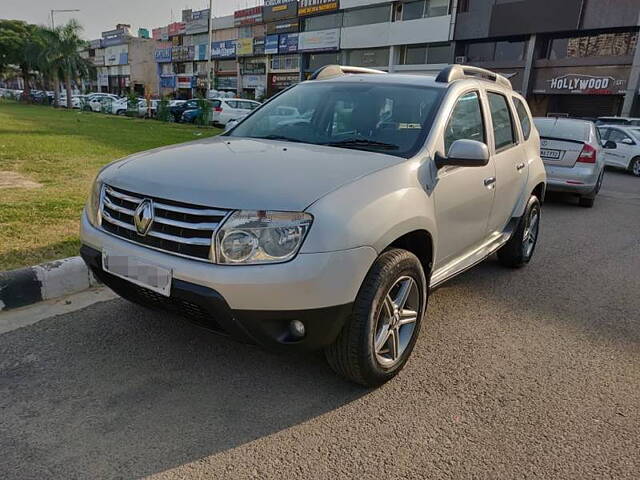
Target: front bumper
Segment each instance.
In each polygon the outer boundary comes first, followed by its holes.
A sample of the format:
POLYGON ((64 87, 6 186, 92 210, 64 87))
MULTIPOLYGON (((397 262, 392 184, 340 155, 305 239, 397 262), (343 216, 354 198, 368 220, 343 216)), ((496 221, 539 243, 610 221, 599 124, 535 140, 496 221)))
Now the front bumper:
POLYGON ((172 279, 171 296, 167 297, 129 282, 104 271, 102 267, 102 253, 96 249, 83 245, 80 253, 85 262, 97 278, 123 298, 144 306, 181 315, 215 332, 230 336, 241 342, 257 344, 270 350, 316 350, 333 343, 352 311, 352 303, 323 308, 300 310, 233 310, 220 293, 211 288, 177 279, 172 279), (305 325, 305 335, 301 339, 291 334, 289 325, 292 320, 299 320, 305 325))

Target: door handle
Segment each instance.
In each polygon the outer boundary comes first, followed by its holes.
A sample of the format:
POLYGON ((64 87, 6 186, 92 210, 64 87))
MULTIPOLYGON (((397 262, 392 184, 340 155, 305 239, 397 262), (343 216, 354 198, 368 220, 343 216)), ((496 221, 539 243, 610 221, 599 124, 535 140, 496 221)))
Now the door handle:
POLYGON ((525 167, 525 163, 523 162, 519 164, 516 167, 517 171, 520 171, 524 169, 525 167))
POLYGON ((495 188, 496 180, 496 178, 494 177, 489 177, 484 179, 484 184, 487 188, 491 189, 495 188))

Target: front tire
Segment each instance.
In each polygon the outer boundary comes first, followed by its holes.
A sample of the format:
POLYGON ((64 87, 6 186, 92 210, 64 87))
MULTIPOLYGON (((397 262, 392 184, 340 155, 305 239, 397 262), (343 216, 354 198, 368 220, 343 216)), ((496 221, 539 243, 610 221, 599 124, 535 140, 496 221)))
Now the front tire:
POLYGON ((338 374, 352 381, 368 387, 378 386, 388 381, 400 372, 410 357, 419 333, 427 302, 427 282, 421 263, 415 255, 405 250, 393 249, 384 252, 377 258, 364 280, 354 304, 352 313, 335 342, 325 349, 325 355, 330 366, 338 374))
POLYGON ((539 199, 534 195, 532 195, 514 233, 507 243, 498 251, 498 260, 505 266, 512 268, 518 268, 527 264, 532 258, 537 242, 539 230, 541 211, 539 199))
POLYGON ((640 157, 634 157, 631 161, 628 168, 629 172, 633 175, 637 177, 640 177, 640 157))

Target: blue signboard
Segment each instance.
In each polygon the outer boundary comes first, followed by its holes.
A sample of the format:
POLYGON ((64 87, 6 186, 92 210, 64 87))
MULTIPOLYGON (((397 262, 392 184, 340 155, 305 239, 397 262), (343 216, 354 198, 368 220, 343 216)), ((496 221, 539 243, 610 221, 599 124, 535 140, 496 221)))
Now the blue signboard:
POLYGON ((172 76, 161 76, 160 79, 160 87, 163 88, 175 88, 176 84, 176 80, 175 76, 171 75, 172 76))
POLYGON ((297 52, 298 48, 298 33, 292 34, 279 34, 279 41, 278 52, 282 54, 283 53, 292 53, 297 52))
POLYGON ((206 60, 207 50, 207 45, 205 44, 200 44, 195 46, 195 53, 194 60, 197 61, 202 61, 206 60))
POLYGON ((232 58, 236 56, 236 40, 226 40, 228 41, 212 42, 212 52, 211 54, 212 58, 232 58))
POLYGON ((156 49, 155 54, 155 58, 156 62, 160 63, 167 62, 171 62, 172 60, 172 49, 173 48, 169 47, 168 48, 156 49))
POLYGON ((119 54, 119 65, 124 65, 128 64, 128 54, 127 52, 123 52, 119 54))
POLYGON ((267 35, 265 39, 265 54, 277 54, 278 52, 279 40, 279 35, 267 35))

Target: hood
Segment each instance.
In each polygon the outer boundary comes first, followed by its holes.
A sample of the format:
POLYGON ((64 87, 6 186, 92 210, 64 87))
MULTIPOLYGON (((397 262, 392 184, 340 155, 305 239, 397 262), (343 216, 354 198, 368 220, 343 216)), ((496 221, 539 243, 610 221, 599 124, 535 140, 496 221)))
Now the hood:
POLYGON ((184 144, 161 148, 132 155, 105 168, 100 177, 105 183, 133 192, 188 203, 228 209, 281 210, 302 211, 319 198, 345 184, 382 168, 405 161, 404 158, 384 154, 322 146, 266 140, 226 137, 214 137, 184 144))

